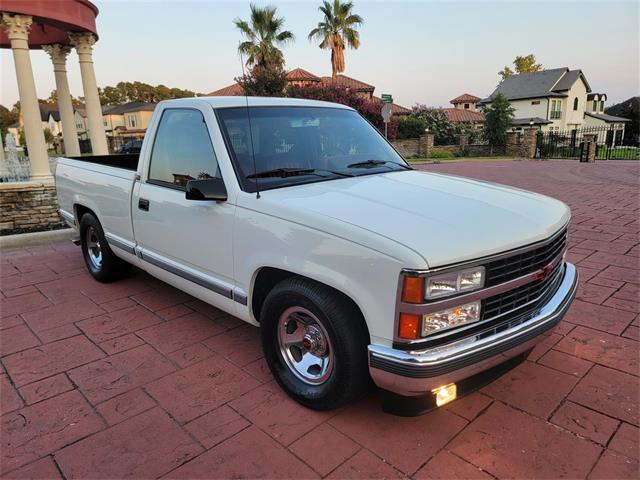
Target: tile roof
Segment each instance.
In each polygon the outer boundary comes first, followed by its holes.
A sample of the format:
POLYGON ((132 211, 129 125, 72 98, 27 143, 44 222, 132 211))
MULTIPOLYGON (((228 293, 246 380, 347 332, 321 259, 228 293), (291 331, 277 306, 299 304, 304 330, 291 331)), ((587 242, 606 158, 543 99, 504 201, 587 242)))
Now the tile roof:
POLYGON ((305 81, 320 82, 321 78, 301 68, 295 68, 287 73, 286 78, 289 81, 305 81))
MULTIPOLYGON (((392 114, 395 115, 408 115, 411 113, 411 109, 405 107, 394 103, 392 103, 392 114)), ((372 96, 372 99, 377 102, 381 103, 382 101, 380 97, 372 96)))
POLYGON ((364 82, 352 78, 345 75, 340 74, 334 79, 329 76, 325 76, 321 78, 322 83, 329 85, 333 84, 349 88, 353 90, 362 91, 368 91, 373 92, 375 89, 375 87, 364 82))
POLYGON ((553 69, 544 70, 537 72, 513 75, 503 80, 489 97, 481 101, 481 103, 489 103, 499 92, 509 100, 511 100, 546 97, 566 97, 565 92, 581 77, 587 88, 587 92, 592 91, 581 70, 570 70, 566 67, 553 69))
POLYGON ((447 116, 448 120, 453 123, 481 123, 485 121, 484 113, 480 112, 467 110, 463 109, 453 108, 442 108, 443 113, 447 116))
POLYGON ((244 94, 242 87, 238 83, 234 83, 234 84, 224 87, 218 90, 213 91, 207 94, 207 96, 240 96, 244 94))
POLYGON ((473 103, 477 102, 482 99, 481 98, 467 93, 465 93, 453 99, 449 102, 455 105, 457 103, 473 103))

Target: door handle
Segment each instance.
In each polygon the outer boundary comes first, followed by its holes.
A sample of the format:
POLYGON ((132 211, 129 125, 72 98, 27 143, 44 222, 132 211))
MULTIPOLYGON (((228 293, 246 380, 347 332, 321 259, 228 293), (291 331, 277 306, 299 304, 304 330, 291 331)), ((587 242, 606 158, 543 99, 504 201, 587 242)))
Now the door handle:
POLYGON ((143 198, 139 198, 138 203, 138 208, 141 210, 145 211, 149 211, 149 200, 143 198))

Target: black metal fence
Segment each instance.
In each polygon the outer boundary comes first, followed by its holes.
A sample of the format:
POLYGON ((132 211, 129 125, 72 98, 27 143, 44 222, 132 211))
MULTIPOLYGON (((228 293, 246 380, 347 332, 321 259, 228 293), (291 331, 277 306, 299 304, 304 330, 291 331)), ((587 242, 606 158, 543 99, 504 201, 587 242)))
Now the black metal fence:
POLYGON ((627 160, 640 160, 640 146, 636 137, 619 125, 606 126, 588 127, 564 131, 550 131, 538 133, 536 148, 536 158, 559 158, 580 159, 583 153, 585 140, 596 141, 596 160, 612 160, 616 159, 627 160))

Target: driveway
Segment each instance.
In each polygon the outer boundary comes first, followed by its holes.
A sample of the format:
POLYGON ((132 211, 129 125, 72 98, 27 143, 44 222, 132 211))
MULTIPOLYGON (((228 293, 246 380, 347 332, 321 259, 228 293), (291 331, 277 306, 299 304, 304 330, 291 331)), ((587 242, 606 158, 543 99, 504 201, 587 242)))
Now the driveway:
POLYGON ((578 298, 558 328, 541 342, 523 364, 488 386, 437 411, 412 419, 383 414, 375 391, 350 408, 321 413, 308 410, 289 400, 274 382, 261 357, 258 330, 140 272, 123 281, 107 285, 94 282, 85 271, 79 248, 67 243, 2 252, 0 359, 1 426, 0 471, 3 478, 103 478, 137 477, 204 478, 254 477, 281 478, 426 478, 557 477, 638 478, 639 401, 639 247, 638 162, 610 161, 591 165, 568 161, 496 162, 441 164, 416 167, 435 172, 463 175, 517 186, 562 199, 574 209, 568 258, 581 270, 578 298))

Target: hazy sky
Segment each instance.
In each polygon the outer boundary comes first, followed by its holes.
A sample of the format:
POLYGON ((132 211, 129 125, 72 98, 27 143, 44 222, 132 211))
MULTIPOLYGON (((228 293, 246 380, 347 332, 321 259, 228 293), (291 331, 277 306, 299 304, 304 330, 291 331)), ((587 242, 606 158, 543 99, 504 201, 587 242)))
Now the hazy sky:
MULTIPOLYGON (((558 1, 517 2, 355 1, 355 11, 364 18, 360 50, 346 52, 346 74, 376 86, 376 94, 392 93, 396 102, 410 107, 417 102, 443 107, 452 98, 465 92, 481 96, 490 95, 498 80, 497 72, 517 55, 533 53, 546 68, 563 67, 582 68, 594 91, 608 93, 609 105, 640 93, 639 52, 639 1, 564 2, 558 1)), ((94 2, 101 9, 97 20, 100 39, 93 48, 96 74, 100 86, 113 85, 120 81, 139 81, 189 89, 204 93, 229 85, 242 72, 236 48, 241 37, 231 21, 237 17, 248 18, 249 1, 166 1, 104 0, 94 2)), ((318 75, 330 75, 330 53, 307 41, 307 34, 321 18, 317 8, 320 0, 290 2, 255 2, 276 5, 280 15, 285 17, 285 28, 296 34, 296 42, 283 49, 288 68, 302 67, 318 75)), ((10 49, 0 52, 1 83, 0 103, 10 106, 19 98, 10 49)), ((55 86, 51 62, 43 51, 31 51, 38 95, 45 99, 55 86)), ((72 94, 79 96, 82 92, 77 56, 73 51, 67 63, 72 94)))

